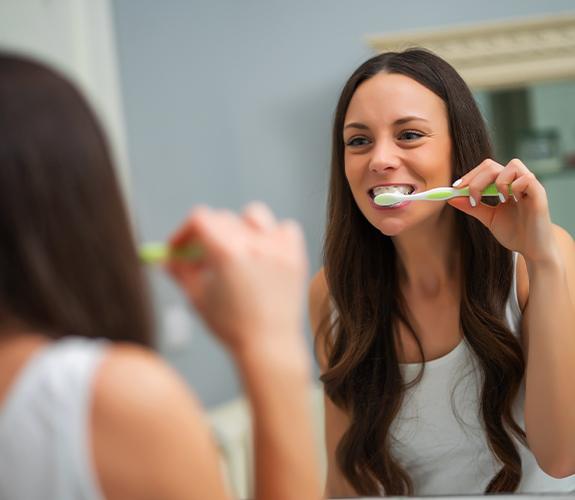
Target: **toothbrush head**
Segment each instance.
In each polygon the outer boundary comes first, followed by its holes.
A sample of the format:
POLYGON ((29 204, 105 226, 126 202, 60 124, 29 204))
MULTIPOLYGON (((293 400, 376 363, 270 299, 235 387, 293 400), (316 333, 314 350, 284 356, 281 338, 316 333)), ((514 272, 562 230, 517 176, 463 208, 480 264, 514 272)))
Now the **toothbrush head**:
POLYGON ((400 203, 406 199, 405 195, 403 193, 395 192, 387 192, 376 195, 374 198, 374 203, 380 206, 392 206, 400 203))

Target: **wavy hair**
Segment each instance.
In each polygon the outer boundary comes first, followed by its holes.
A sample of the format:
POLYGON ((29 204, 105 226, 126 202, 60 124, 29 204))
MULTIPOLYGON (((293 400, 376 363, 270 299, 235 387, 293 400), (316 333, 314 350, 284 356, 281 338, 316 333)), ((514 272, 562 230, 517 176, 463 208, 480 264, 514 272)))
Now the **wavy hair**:
MULTIPOLYGON (((321 377, 327 396, 350 416, 350 425, 337 447, 336 459, 339 469, 359 494, 402 495, 413 493, 413 485, 408 473, 395 458, 391 444, 390 427, 400 409, 407 386, 403 381, 395 345, 399 323, 403 322, 416 341, 423 359, 421 345, 399 286, 396 251, 391 239, 374 228, 358 209, 344 174, 344 146, 342 134, 345 116, 353 94, 363 82, 381 72, 405 75, 426 87, 442 99, 446 105, 452 146, 452 176, 454 181, 493 154, 486 127, 469 88, 455 70, 441 58, 424 49, 410 49, 405 51, 380 54, 363 63, 350 77, 343 89, 336 108, 333 126, 333 141, 326 235, 324 245, 324 267, 330 295, 338 314, 336 319, 324 318, 316 342, 323 342, 327 357, 327 368, 321 377)), ((460 323, 465 338, 477 357, 483 376, 481 396, 481 414, 490 448, 502 465, 485 489, 487 493, 515 491, 521 479, 521 458, 512 439, 513 434, 524 442, 525 434, 512 417, 512 406, 524 375, 524 362, 521 346, 504 321, 505 306, 512 282, 512 256, 479 221, 449 207, 454 213, 460 249, 461 268, 466 270, 461 279, 460 323)), ((418 383, 423 371, 412 384, 418 383)))

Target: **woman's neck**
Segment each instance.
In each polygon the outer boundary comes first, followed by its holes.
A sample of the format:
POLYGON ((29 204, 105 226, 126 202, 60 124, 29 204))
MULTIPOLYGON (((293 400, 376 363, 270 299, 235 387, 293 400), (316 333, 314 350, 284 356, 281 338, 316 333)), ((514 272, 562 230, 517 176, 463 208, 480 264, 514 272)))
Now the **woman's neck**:
POLYGON ((7 394, 21 370, 33 354, 49 343, 51 339, 30 329, 21 329, 12 325, 9 327, 3 324, 0 328, 0 406, 2 405, 7 394))
POLYGON ((419 295, 436 296, 444 287, 458 282, 460 270, 459 255, 459 243, 456 237, 455 217, 452 210, 443 210, 436 220, 427 222, 408 232, 392 238, 398 255, 398 269, 401 286, 407 290, 414 291, 419 295))

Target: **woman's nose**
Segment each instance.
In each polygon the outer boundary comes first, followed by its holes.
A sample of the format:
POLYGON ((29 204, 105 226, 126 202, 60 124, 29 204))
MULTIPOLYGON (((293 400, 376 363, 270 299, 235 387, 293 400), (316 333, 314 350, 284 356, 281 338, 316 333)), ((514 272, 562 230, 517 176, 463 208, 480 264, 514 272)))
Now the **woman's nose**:
POLYGON ((369 165, 369 170, 374 173, 382 173, 388 170, 399 168, 400 162, 396 149, 396 145, 388 143, 378 145, 372 150, 373 152, 369 165))

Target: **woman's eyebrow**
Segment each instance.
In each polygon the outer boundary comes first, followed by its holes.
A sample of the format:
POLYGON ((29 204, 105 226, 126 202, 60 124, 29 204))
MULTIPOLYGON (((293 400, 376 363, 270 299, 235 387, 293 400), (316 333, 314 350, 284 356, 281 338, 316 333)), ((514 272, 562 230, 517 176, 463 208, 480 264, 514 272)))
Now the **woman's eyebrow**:
POLYGON ((394 125, 401 125, 408 122, 413 121, 420 121, 429 122, 429 120, 425 119, 425 118, 413 115, 404 117, 398 119, 393 122, 394 125))
MULTIPOLYGON (((393 122, 393 125, 401 125, 407 123, 411 121, 417 121, 430 122, 425 118, 419 116, 411 115, 399 118, 393 122)), ((352 122, 344 125, 344 130, 350 128, 354 128, 364 130, 368 130, 369 128, 368 126, 362 123, 358 122, 352 122)))
POLYGON ((362 123, 357 122, 353 122, 344 126, 344 130, 348 128, 355 128, 364 130, 368 130, 369 128, 368 126, 362 123))

